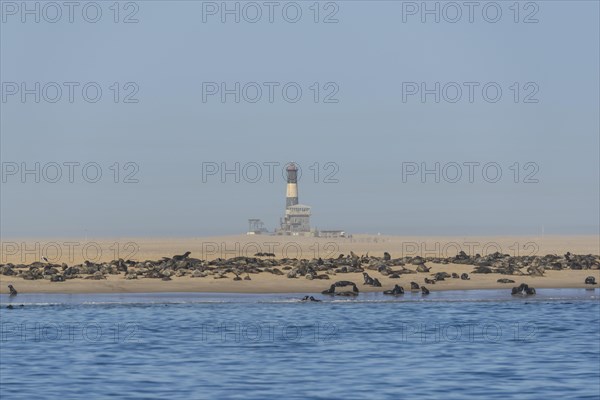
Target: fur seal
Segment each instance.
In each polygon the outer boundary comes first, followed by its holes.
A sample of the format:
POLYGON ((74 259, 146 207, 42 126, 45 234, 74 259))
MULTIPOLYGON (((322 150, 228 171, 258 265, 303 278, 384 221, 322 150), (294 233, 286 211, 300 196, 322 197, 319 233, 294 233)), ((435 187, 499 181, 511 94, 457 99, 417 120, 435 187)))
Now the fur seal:
POLYGON ((452 278, 457 279, 459 278, 459 275, 456 273, 452 273, 451 276, 452 278))
POLYGON ((12 286, 14 285, 8 285, 8 287, 10 291, 10 297, 14 297, 15 296, 18 294, 17 290, 12 286))
POLYGON ((354 296, 358 296, 358 292, 352 291, 345 291, 341 292, 336 292, 335 295, 338 296, 347 296, 345 297, 354 296))
POLYGON ((186 258, 192 253, 188 251, 181 255, 177 255, 173 256, 173 260, 177 261, 181 261, 186 259, 186 258))
POLYGON ((531 287, 527 287, 527 289, 525 291, 526 295, 535 295, 536 293, 536 292, 535 288, 531 287))
POLYGON ((415 290, 415 291, 420 289, 420 285, 415 282, 411 282, 411 290, 415 290))
POLYGON ((510 279, 504 278, 502 278, 497 280, 497 283, 514 283, 515 281, 510 279))
POLYGON ((529 287, 527 284, 523 283, 517 287, 513 287, 511 293, 511 295, 535 295, 536 291, 533 287, 529 287))
POLYGON ((385 251, 387 252, 384 252, 384 259, 385 261, 389 261, 391 260, 391 256, 389 252, 385 251))
POLYGON ((422 294, 425 295, 427 295, 431 292, 424 286, 422 286, 421 289, 422 294))
POLYGON ((336 288, 335 284, 332 284, 329 289, 325 290, 320 293, 325 294, 329 294, 333 295, 335 292, 335 288, 336 288))
POLYGON ((339 295, 343 296, 358 295, 359 291, 359 290, 355 283, 350 281, 338 281, 331 285, 330 288, 321 292, 322 294, 339 295), (341 292, 337 292, 335 291, 336 287, 345 287, 347 286, 352 286, 352 291, 341 292))
POLYGON ((348 281, 336 281, 332 286, 336 287, 340 287, 351 286, 356 287, 356 285, 354 282, 348 281))
POLYGON ((316 299, 312 296, 304 296, 301 300, 301 301, 306 302, 308 301, 313 302, 321 302, 321 300, 318 300, 316 299))
POLYGON ((596 281, 594 276, 588 276, 585 280, 585 284, 594 285, 596 284, 596 281))
POLYGON ((398 285, 395 285, 393 289, 391 290, 387 290, 383 292, 386 295, 399 295, 404 294, 404 288, 398 285))
POLYGON ((466 273, 462 273, 460 277, 462 281, 463 280, 470 280, 470 278, 468 274, 466 273))
POLYGON ((374 278, 373 281, 373 286, 376 287, 380 287, 382 286, 380 282, 377 278, 374 278))
POLYGON ((368 273, 364 272, 363 271, 364 284, 367 285, 373 285, 374 281, 373 278, 370 277, 368 273))
POLYGON ((436 280, 433 280, 431 279, 426 278, 424 279, 425 283, 430 284, 435 284, 436 282, 436 280))

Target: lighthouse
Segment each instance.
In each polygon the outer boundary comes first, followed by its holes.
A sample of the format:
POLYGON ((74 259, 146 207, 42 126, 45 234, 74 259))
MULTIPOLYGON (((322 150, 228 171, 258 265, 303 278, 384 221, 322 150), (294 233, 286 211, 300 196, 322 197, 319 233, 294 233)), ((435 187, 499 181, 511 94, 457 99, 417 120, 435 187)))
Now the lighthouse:
POLYGON ((294 163, 290 163, 286 169, 287 175, 287 180, 286 203, 286 208, 297 205, 298 203, 298 198, 297 175, 298 169, 294 163))
POLYGON ((295 163, 290 163, 286 169, 287 178, 286 199, 286 207, 284 216, 280 222, 280 227, 275 234, 282 235, 316 236, 316 231, 310 229, 310 223, 311 207, 306 205, 299 204, 298 197, 298 169, 295 163))

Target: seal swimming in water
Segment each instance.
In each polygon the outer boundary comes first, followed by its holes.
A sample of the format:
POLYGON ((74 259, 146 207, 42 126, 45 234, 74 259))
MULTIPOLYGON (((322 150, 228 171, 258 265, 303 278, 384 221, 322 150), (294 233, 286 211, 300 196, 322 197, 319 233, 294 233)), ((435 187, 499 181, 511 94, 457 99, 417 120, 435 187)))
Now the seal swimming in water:
POLYGON ((533 287, 529 287, 527 284, 523 283, 517 287, 513 287, 511 293, 511 295, 535 295, 536 291, 533 287))
POLYGON ((536 293, 536 292, 535 288, 531 287, 527 287, 527 289, 525 291, 526 295, 535 295, 536 293))
POLYGON ((420 289, 419 283, 418 285, 416 282, 411 282, 411 290, 415 291, 420 289))
POLYGON ((301 300, 301 301, 306 302, 306 301, 315 302, 321 302, 321 300, 318 300, 316 299, 312 296, 304 296, 301 300))
POLYGON ((422 294, 425 295, 427 295, 431 292, 424 286, 422 286, 421 289, 422 294))
POLYGON ((386 295, 399 295, 404 294, 404 288, 396 284, 392 290, 387 290, 383 292, 386 295))
POLYGON ((15 296, 18 294, 17 290, 12 286, 14 285, 8 285, 8 287, 10 291, 10 297, 14 297, 15 296))

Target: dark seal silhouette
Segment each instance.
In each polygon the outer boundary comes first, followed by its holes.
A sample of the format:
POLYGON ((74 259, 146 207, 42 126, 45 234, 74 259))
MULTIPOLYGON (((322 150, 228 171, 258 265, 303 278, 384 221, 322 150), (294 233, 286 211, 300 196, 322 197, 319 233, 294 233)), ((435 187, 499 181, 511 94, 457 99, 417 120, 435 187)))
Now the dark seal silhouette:
POLYGON ((585 280, 585 284, 593 285, 597 284, 596 283, 595 277, 591 276, 588 276, 585 280))
POLYGON ((14 297, 15 296, 18 294, 17 290, 12 286, 14 285, 8 285, 8 287, 10 291, 10 297, 14 297))
POLYGON ((321 302, 321 300, 316 299, 312 296, 304 296, 301 300, 301 301, 306 302, 321 302))
POLYGON ((531 287, 524 283, 523 283, 517 287, 513 287, 511 293, 513 295, 520 295, 525 296, 529 295, 533 295, 537 294, 535 288, 531 287))
POLYGON ((338 281, 331 285, 329 289, 322 291, 322 294, 325 294, 341 296, 355 296, 359 294, 359 290, 355 283, 350 281, 338 281), (352 286, 352 291, 335 292, 337 287, 345 287, 347 286, 352 286))
POLYGON ((462 275, 461 273, 461 280, 470 280, 470 278, 468 274, 467 273, 463 273, 462 275))
POLYGON ((421 289, 422 294, 425 295, 427 295, 431 292, 424 286, 422 286, 421 289))
POLYGON ((188 251, 181 255, 177 255, 173 256, 173 260, 177 261, 181 261, 186 259, 186 258, 192 253, 188 251))
POLYGON ((387 290, 383 292, 386 295, 400 295, 404 294, 404 288, 396 284, 392 290, 387 290))
POLYGON ((497 280, 497 283, 515 283, 515 281, 511 279, 503 278, 497 280))
POLYGON ((325 290, 320 293, 325 294, 331 294, 331 295, 335 294, 335 290, 336 286, 333 284, 332 284, 329 289, 325 290))
POLYGON ((411 290, 419 290, 420 288, 419 284, 418 284, 415 282, 411 282, 411 290))

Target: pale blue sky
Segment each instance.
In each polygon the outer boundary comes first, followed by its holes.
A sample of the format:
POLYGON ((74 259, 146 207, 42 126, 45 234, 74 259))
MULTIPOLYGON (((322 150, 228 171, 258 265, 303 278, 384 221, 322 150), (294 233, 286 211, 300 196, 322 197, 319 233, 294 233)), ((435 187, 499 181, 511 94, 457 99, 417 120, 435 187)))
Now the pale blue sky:
POLYGON ((544 225, 545 233, 597 233, 599 224, 599 9, 597 1, 539 1, 535 24, 514 23, 510 2, 500 2, 504 14, 498 24, 487 23, 476 11, 474 23, 421 23, 417 15, 402 22, 402 1, 341 1, 335 24, 314 23, 310 2, 300 2, 304 17, 296 24, 285 22, 277 12, 275 23, 222 23, 213 15, 203 24, 201 1, 140 1, 135 24, 113 23, 109 2, 102 2, 103 18, 96 24, 87 23, 76 13, 75 23, 20 23, 19 16, 5 15, 1 27, 1 82, 99 82, 104 97, 95 104, 84 102, 77 91, 73 104, 63 99, 57 103, 22 101, 16 95, 1 103, 1 159, 5 163, 96 162, 101 165, 104 179, 91 185, 79 177, 73 182, 21 182, 18 176, 7 176, 1 192, 1 236, 99 236, 194 236, 245 232, 248 218, 261 218, 271 230, 283 214, 285 189, 283 180, 235 183, 230 175, 225 183, 214 177, 202 183, 202 163, 297 162, 306 170, 313 162, 338 164, 337 183, 314 183, 309 177, 300 181, 300 201, 313 207, 312 224, 322 229, 395 234, 537 234, 544 225), (217 97, 202 102, 202 82, 297 82, 304 89, 301 101, 292 104, 281 100, 222 104, 217 97), (498 162, 504 175, 499 183, 488 183, 478 174, 474 183, 422 182, 416 176, 402 182, 402 162, 447 162, 498 162), (491 104, 476 93, 475 102, 420 102, 416 96, 402 102, 402 82, 497 82, 504 91, 501 101, 491 104), (338 104, 313 103, 309 87, 315 82, 336 82, 338 104), (138 85, 137 104, 113 103, 109 85, 132 81, 138 85), (112 183, 110 164, 137 162, 139 183, 112 183), (509 87, 515 82, 536 82, 538 103, 514 103, 509 87), (511 164, 536 162, 538 183, 513 183, 511 164))

